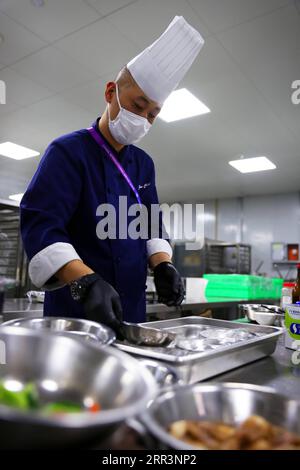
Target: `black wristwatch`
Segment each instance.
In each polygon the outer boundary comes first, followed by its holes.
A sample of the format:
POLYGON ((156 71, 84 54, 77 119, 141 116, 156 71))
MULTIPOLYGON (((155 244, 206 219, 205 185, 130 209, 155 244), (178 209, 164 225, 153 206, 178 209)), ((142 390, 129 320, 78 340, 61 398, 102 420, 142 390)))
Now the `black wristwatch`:
POLYGON ((96 273, 92 273, 81 277, 78 279, 73 281, 69 284, 72 298, 76 301, 83 301, 86 295, 89 288, 96 280, 101 279, 101 277, 96 273))

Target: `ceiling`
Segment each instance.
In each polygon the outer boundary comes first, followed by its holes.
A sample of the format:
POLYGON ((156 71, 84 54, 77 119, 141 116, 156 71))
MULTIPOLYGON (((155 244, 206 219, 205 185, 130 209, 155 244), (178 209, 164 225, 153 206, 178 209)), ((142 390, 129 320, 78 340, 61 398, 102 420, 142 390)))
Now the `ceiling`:
MULTIPOLYGON (((142 142, 142 146, 153 158, 156 164, 157 182, 161 201, 182 201, 284 192, 300 190, 300 105, 293 105, 291 99, 291 83, 300 77, 300 2, 296 0, 57 0, 44 0, 44 7, 35 7, 30 0, 0 0, 0 32, 5 38, 0 47, 0 79, 5 81, 7 88, 7 104, 0 106, 0 142, 8 140, 43 152, 50 141, 60 135, 89 125, 104 109, 103 91, 106 81, 114 78, 119 69, 160 35, 175 15, 183 15, 206 39, 205 45, 193 66, 181 84, 203 101, 211 110, 210 114, 168 124, 158 119, 150 133, 142 142), (228 165, 228 161, 237 158, 242 154, 246 156, 267 155, 277 166, 277 170, 243 176, 228 165)), ((38 164, 39 158, 17 161, 0 156, 0 198, 24 191, 38 164)))

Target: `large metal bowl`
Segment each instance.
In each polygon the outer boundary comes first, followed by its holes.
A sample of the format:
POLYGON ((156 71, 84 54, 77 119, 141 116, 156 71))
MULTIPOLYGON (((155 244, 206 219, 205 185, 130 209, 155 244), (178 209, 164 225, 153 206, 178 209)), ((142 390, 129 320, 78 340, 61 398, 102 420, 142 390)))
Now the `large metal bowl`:
POLYGON ((202 384, 177 387, 162 394, 153 401, 142 419, 143 423, 155 438, 167 448, 186 450, 190 450, 194 448, 173 437, 168 433, 167 429, 170 424, 179 420, 205 420, 223 422, 230 424, 239 424, 253 414, 260 415, 275 425, 279 425, 293 432, 300 433, 300 402, 288 398, 277 394, 270 388, 246 384, 239 384, 225 383, 223 384, 202 384))
POLYGON ((116 336, 112 329, 104 325, 84 319, 55 317, 32 317, 28 318, 13 319, 2 324, 5 326, 15 326, 27 328, 35 330, 42 330, 66 336, 71 336, 85 340, 90 340, 95 341, 100 345, 108 345, 115 341, 116 336))
POLYGON ((9 379, 21 384, 35 383, 38 389, 41 402, 70 401, 84 406, 92 400, 100 404, 103 410, 95 413, 83 412, 49 417, 37 412, 23 412, 10 407, 0 406, 0 447, 7 448, 67 447, 96 438, 100 441, 116 428, 124 420, 143 412, 155 393, 157 388, 151 373, 136 360, 128 355, 109 346, 102 348, 91 342, 77 341, 72 338, 10 326, 0 328, 0 344, 1 348, 0 367, 0 380, 9 379))

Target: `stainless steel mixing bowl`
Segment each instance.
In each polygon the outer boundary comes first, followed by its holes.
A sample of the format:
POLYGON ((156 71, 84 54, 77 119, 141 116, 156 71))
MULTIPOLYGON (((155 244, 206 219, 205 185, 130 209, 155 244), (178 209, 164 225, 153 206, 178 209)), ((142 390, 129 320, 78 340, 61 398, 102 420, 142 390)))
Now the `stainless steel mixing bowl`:
POLYGON ((42 403, 57 401, 70 401, 84 406, 92 400, 100 404, 103 410, 95 413, 88 412, 60 415, 46 416, 36 412, 23 412, 13 408, 0 406, 0 448, 66 447, 85 442, 94 438, 101 439, 108 436, 123 421, 143 412, 155 393, 157 388, 151 373, 136 360, 128 355, 109 346, 102 348, 91 342, 78 341, 72 338, 23 328, 6 326, 0 328, 1 359, 0 364, 0 380, 10 380, 19 385, 33 382, 37 386, 42 403))
POLYGON ((246 384, 222 383, 224 384, 200 384, 177 387, 162 394, 153 401, 142 419, 143 423, 153 436, 167 448, 180 449, 192 449, 192 447, 173 437, 168 433, 167 429, 170 424, 179 420, 205 420, 223 422, 230 424, 239 424, 253 414, 262 416, 273 424, 281 426, 293 432, 300 433, 300 402, 277 394, 270 388, 246 384))
POLYGON ((18 326, 36 330, 43 330, 47 332, 52 332, 57 334, 76 337, 82 339, 95 341, 100 345, 104 345, 111 344, 116 338, 116 336, 112 329, 104 325, 84 319, 55 317, 33 317, 27 318, 14 319, 6 322, 1 325, 6 326, 18 326))

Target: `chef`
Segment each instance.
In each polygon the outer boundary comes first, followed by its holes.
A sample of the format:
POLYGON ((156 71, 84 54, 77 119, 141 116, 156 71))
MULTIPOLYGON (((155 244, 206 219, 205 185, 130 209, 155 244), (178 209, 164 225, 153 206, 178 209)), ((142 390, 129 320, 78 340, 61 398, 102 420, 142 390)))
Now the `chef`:
POLYGON ((29 259, 29 276, 36 286, 45 290, 44 315, 86 318, 106 324, 117 330, 122 319, 133 322, 145 321, 146 305, 145 296, 147 265, 152 269, 159 301, 171 306, 181 304, 184 294, 182 280, 172 261, 172 250, 168 240, 163 237, 163 226, 155 238, 141 238, 119 237, 115 239, 98 237, 96 228, 99 221, 97 209, 101 204, 111 204, 118 214, 120 196, 126 196, 127 205, 142 204, 150 210, 152 204, 158 204, 154 165, 150 156, 135 144, 143 138, 151 128, 166 98, 175 89, 194 61, 204 42, 200 34, 181 17, 175 17, 166 30, 156 41, 128 63, 117 76, 116 80, 107 83, 105 91, 106 109, 90 128, 73 132, 55 139, 48 147, 31 182, 21 201, 21 231, 25 250, 29 259))

